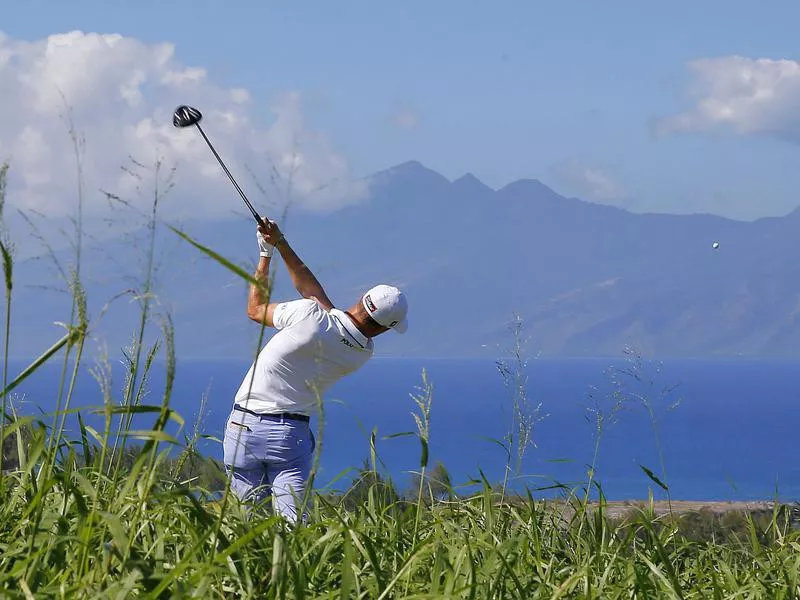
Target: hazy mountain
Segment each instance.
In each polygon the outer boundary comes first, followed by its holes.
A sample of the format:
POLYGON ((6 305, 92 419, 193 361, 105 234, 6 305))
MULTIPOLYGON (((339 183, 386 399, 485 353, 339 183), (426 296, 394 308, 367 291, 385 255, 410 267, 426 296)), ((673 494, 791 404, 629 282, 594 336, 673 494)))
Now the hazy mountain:
MULTIPOLYGON (((495 356, 514 344, 509 325, 517 313, 522 319, 530 353, 567 356, 618 355, 628 343, 655 356, 738 355, 800 355, 800 268, 798 264, 800 213, 745 223, 709 215, 644 215, 561 196, 537 180, 521 180, 495 191, 468 174, 452 182, 413 161, 372 176, 370 200, 326 215, 290 210, 283 228, 295 248, 317 274, 336 304, 345 308, 369 285, 382 281, 397 283, 407 290, 411 306, 407 335, 386 334, 375 341, 379 354, 437 356, 495 356)), ((246 356, 252 353, 258 328, 244 317, 246 286, 233 275, 161 226, 157 246, 162 262, 158 280, 159 310, 172 311, 180 356, 246 356)), ((48 280, 45 260, 22 268, 23 285, 16 287, 12 347, 15 355, 30 355, 44 349, 60 334, 51 323, 69 318, 65 297, 28 286, 48 280)), ((87 283, 93 317, 113 294, 127 286, 120 273, 135 273, 147 247, 120 240, 97 244, 86 254, 82 272, 87 283), (123 266, 110 264, 108 256, 122 257, 123 266)), ((250 270, 257 256, 254 225, 244 217, 218 222, 200 220, 180 225, 188 234, 250 270)), ((124 298, 113 303, 96 330, 112 351, 124 343, 135 329, 135 305, 124 298)), ((282 266, 278 271, 275 300, 295 297, 282 266)))

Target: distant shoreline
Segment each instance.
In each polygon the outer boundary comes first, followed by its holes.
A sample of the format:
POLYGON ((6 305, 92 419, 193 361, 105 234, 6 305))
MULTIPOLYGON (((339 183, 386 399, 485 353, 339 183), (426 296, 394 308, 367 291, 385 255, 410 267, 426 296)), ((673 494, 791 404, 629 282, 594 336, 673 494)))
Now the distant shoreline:
MULTIPOLYGON (((796 503, 770 500, 762 500, 744 501, 736 500, 724 501, 712 500, 708 501, 698 500, 675 500, 671 501, 665 500, 654 500, 652 504, 655 514, 660 515, 672 513, 682 513, 708 511, 718 514, 722 514, 733 511, 744 512, 754 512, 771 511, 777 506, 789 506, 796 503)), ((606 511, 609 516, 616 517, 622 516, 635 509, 647 509, 649 505, 649 500, 624 500, 620 501, 606 501, 606 511)), ((592 501, 589 506, 593 508, 598 506, 597 501, 592 501)))

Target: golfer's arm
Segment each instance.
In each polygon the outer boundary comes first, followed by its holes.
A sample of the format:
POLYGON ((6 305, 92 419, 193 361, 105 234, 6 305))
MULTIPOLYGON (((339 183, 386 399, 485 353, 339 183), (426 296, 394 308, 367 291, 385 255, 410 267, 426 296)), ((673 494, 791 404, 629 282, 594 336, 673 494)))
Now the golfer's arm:
POLYGON ((276 246, 282 257, 295 287, 298 292, 302 297, 315 300, 327 310, 334 307, 332 303, 326 294, 323 288, 312 272, 301 260, 288 243, 284 237, 276 246))
POLYGON ((272 318, 274 309, 274 304, 269 304, 268 301, 269 280, 268 282, 270 261, 270 257, 260 257, 256 270, 254 274, 254 278, 260 285, 251 283, 249 287, 248 296, 247 315, 252 320, 269 326, 273 326, 272 318))

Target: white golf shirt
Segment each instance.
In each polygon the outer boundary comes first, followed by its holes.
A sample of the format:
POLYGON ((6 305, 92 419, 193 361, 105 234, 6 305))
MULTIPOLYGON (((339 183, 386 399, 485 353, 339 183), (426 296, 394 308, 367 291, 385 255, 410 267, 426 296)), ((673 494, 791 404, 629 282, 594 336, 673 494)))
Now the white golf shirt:
POLYGON ((326 390, 339 379, 359 369, 373 354, 373 342, 359 331, 346 313, 337 309, 325 310, 315 300, 303 299, 277 304, 273 316, 274 327, 279 330, 264 347, 248 371, 235 397, 235 403, 257 413, 272 413, 291 412, 309 415, 314 413, 326 390))

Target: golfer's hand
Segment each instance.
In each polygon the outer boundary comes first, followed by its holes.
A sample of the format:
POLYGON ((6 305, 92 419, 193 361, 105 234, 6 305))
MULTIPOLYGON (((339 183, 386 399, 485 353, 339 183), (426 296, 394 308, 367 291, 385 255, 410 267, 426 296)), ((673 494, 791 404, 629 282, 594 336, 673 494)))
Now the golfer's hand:
POLYGON ((266 220, 263 225, 259 225, 257 231, 257 236, 259 247, 260 255, 268 257, 272 255, 274 248, 284 237, 276 223, 272 221, 266 220))

